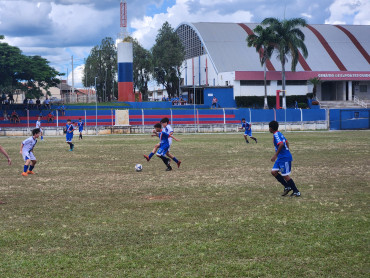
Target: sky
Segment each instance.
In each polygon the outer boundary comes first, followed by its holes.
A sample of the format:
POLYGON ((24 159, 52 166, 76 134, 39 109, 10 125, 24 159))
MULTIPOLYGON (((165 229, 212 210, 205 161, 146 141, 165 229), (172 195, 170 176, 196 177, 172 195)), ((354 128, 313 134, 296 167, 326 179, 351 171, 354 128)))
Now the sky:
MULTIPOLYGON (((47 59, 52 67, 59 71, 68 75, 69 84, 71 84, 72 56, 74 61, 74 73, 75 87, 82 87, 81 80, 84 62, 93 47, 100 44, 105 37, 111 37, 115 40, 120 30, 120 0, 29 0, 25 1, 11 0, 0 0, 0 34, 5 36, 5 41, 11 45, 19 47, 25 55, 39 55, 47 59)), ((174 29, 183 22, 230 22, 259 23, 266 17, 288 18, 299 17, 305 18, 309 24, 351 24, 370 25, 370 0, 205 0, 127 0, 128 10, 128 24, 130 34, 137 39, 145 48, 150 49, 153 45, 159 28, 167 20, 174 29)))

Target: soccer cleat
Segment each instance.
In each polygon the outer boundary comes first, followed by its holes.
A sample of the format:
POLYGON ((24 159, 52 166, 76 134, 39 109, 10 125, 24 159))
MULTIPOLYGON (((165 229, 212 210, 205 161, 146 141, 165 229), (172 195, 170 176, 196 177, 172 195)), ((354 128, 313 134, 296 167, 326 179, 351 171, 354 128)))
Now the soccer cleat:
POLYGON ((145 155, 144 154, 144 158, 149 162, 150 160, 149 156, 145 155))
POLYGON ((253 139, 255 140, 255 143, 257 143, 257 139, 253 139))
POLYGON ((166 170, 167 171, 172 171, 172 168, 169 164, 166 170))
POLYGON ((246 141, 247 145, 249 142, 247 139, 246 141))
POLYGON ((177 163, 178 169, 180 166, 181 162, 180 159, 177 163))
POLYGON ((34 172, 29 170, 28 169, 27 174, 31 174, 34 175, 36 173, 34 172))
POLYGON ((28 176, 27 172, 22 172, 22 174, 20 175, 24 176, 28 176))
POLYGON ((301 193, 299 192, 294 192, 289 196, 292 197, 300 197, 301 195, 301 193))
POLYGON ((72 148, 71 148, 73 152, 74 148, 74 144, 72 144, 72 148))
POLYGON ((282 196, 286 196, 292 189, 289 187, 288 187, 284 189, 284 192, 280 195, 282 196))

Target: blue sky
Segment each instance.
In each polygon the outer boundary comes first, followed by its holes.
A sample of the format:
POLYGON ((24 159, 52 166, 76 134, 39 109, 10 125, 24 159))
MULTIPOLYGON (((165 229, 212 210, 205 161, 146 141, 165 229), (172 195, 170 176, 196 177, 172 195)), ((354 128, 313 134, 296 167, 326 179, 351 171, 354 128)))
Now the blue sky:
MULTIPOLYGON (((71 56, 74 56, 76 88, 82 86, 80 82, 84 59, 88 56, 92 47, 100 44, 101 40, 106 37, 116 38, 120 30, 119 21, 119 12, 120 0, 30 0, 26 1, 10 0, 0 0, 0 34, 5 35, 5 41, 12 45, 19 47, 25 55, 39 55, 49 60, 51 65, 61 72, 71 72, 71 56)), ((166 20, 175 28, 182 22, 260 22, 267 17, 274 17, 283 18, 285 12, 286 18, 297 17, 302 17, 312 24, 370 24, 370 0, 221 0, 127 0, 128 6, 128 24, 132 35, 137 38, 144 47, 149 49, 153 44, 158 30, 166 20)))

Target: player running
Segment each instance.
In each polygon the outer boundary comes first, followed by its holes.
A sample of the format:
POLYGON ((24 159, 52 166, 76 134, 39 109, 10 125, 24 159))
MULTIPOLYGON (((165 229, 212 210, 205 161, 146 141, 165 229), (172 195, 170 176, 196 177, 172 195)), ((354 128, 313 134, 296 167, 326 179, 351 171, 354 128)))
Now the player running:
POLYGON ((290 177, 291 171, 291 163, 293 159, 289 149, 289 144, 288 142, 282 133, 278 131, 279 125, 277 121, 271 121, 269 124, 269 130, 273 135, 273 140, 275 148, 276 153, 270 160, 275 163, 270 173, 284 186, 284 191, 281 196, 286 196, 293 189, 293 193, 289 196, 296 197, 300 197, 301 195, 294 182, 290 177), (281 174, 278 174, 280 170, 281 174))
POLYGON ((252 137, 252 132, 251 128, 252 124, 245 121, 245 118, 243 118, 242 121, 242 126, 238 129, 240 130, 245 129, 244 137, 247 144, 248 142, 249 144, 248 137, 248 136, 252 139, 257 143, 257 139, 254 137, 252 137))
MULTIPOLYGON (((162 127, 160 123, 154 124, 154 128, 152 136, 158 136, 160 139, 160 144, 157 152, 156 153, 157 157, 161 158, 164 163, 165 163, 167 167, 166 171, 170 171, 173 169, 170 165, 170 159, 165 157, 167 156, 166 155, 170 146, 169 142, 169 138, 173 138, 176 142, 181 140, 177 139, 172 135, 167 133, 163 130, 162 131, 162 127)), ((152 152, 148 156, 144 155, 145 159, 146 158, 148 162, 154 154, 156 147, 155 147, 152 152)))

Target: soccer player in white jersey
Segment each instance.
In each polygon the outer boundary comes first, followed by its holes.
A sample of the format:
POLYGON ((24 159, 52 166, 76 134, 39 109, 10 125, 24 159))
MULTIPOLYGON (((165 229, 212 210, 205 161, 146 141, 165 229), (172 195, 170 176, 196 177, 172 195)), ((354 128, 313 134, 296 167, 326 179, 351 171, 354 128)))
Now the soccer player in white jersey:
POLYGON ((21 153, 25 162, 24 169, 23 173, 22 171, 22 176, 27 176, 30 174, 35 174, 33 171, 34 167, 37 162, 36 158, 33 153, 33 150, 37 142, 37 138, 39 138, 40 134, 41 133, 39 128, 35 128, 32 132, 32 136, 25 140, 21 143, 20 153, 21 153))
POLYGON ((39 116, 38 119, 36 122, 36 128, 39 128, 40 130, 41 136, 41 140, 43 140, 43 131, 41 127, 41 120, 39 116))

